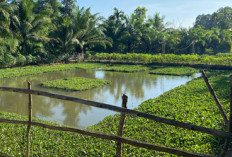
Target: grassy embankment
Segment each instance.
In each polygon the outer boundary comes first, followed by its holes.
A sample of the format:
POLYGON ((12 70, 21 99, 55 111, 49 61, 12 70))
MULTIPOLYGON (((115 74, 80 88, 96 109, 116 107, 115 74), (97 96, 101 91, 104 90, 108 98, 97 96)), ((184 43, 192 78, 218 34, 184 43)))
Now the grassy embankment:
MULTIPOLYGON (((204 82, 200 77, 186 84, 169 91, 157 98, 148 100, 142 103, 137 110, 155 115, 202 126, 215 129, 225 130, 222 118, 204 82)), ((134 139, 149 142, 154 144, 166 146, 195 152, 199 152, 212 155, 218 154, 223 145, 223 139, 214 137, 209 135, 165 125, 141 118, 137 118, 133 116, 127 116, 124 132, 124 136, 134 139)), ((76 134, 50 130, 37 127, 32 127, 31 138, 31 154, 37 156, 110 156, 115 154, 115 142, 108 141, 80 135, 76 134)), ((6 124, 1 124, 0 131, 0 153, 4 153, 10 155, 16 155, 21 156, 25 154, 26 142, 25 140, 26 126, 6 124)), ((223 71, 215 71, 210 73, 209 79, 213 86, 227 114, 229 111, 229 81, 228 77, 231 72, 223 71)), ((119 121, 119 114, 112 116, 108 116, 102 121, 95 125, 88 128, 89 130, 111 134, 116 134, 119 121)), ((136 156, 141 153, 145 156, 158 156, 164 154, 155 151, 151 151, 126 145, 123 145, 123 156, 136 156)), ((1 112, 0 117, 5 118, 21 120, 26 120, 26 118, 15 114, 1 112)), ((169 156, 167 153, 165 156, 169 156)))
POLYGON ((104 66, 104 64, 94 63, 74 63, 76 64, 71 64, 53 65, 35 66, 29 66, 23 67, 11 68, 1 69, 0 72, 0 78, 21 77, 19 76, 22 76, 35 75, 49 72, 53 72, 69 70, 80 68, 78 69, 88 69, 100 67, 104 66))
POLYGON ((78 78, 73 77, 75 78, 67 78, 50 81, 47 81, 42 84, 43 87, 54 88, 63 89, 67 90, 80 91, 95 88, 111 83, 111 81, 107 80, 93 79, 77 77, 78 78))
POLYGON ((115 64, 108 66, 102 69, 106 71, 110 71, 125 72, 134 72, 147 71, 151 68, 150 67, 143 65, 122 65, 115 64))
POLYGON ((103 62, 114 62, 129 63, 150 64, 154 64, 175 65, 187 65, 205 67, 214 67, 227 68, 232 68, 232 56, 229 52, 228 55, 220 54, 214 55, 208 56, 210 55, 196 55, 198 54, 192 55, 183 55, 167 54, 163 55, 159 54, 154 55, 148 54, 142 54, 130 53, 126 54, 110 53, 96 53, 90 60, 98 61, 103 62))
POLYGON ((199 70, 194 68, 188 67, 168 67, 164 68, 158 68, 154 70, 152 70, 151 69, 150 74, 155 74, 168 75, 172 75, 185 76, 189 76, 195 73, 199 72, 199 70))

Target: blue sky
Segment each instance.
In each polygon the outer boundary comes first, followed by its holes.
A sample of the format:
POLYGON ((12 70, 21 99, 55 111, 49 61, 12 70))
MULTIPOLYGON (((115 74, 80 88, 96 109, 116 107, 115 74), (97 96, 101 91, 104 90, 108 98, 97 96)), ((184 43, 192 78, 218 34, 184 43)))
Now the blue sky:
POLYGON ((212 13, 222 7, 228 6, 232 7, 232 0, 77 0, 77 4, 81 7, 85 7, 86 8, 90 6, 92 13, 100 13, 101 16, 107 17, 113 14, 113 8, 117 8, 123 11, 128 15, 132 14, 133 12, 138 6, 143 7, 143 6, 148 9, 147 16, 152 16, 156 13, 160 13, 160 15, 165 15, 165 22, 169 22, 171 27, 179 28, 180 27, 184 27, 188 28, 188 27, 192 26, 197 16, 201 14, 205 14, 212 13))

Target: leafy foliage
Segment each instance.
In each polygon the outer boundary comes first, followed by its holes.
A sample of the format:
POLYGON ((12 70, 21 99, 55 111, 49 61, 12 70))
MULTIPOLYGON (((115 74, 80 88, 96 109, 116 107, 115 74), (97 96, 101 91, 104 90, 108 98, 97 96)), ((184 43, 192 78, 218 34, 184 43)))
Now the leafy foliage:
POLYGON ((141 65, 117 65, 113 64, 115 65, 108 66, 104 68, 103 69, 103 70, 107 71, 111 71, 126 72, 134 72, 145 71, 149 69, 148 67, 141 65))
POLYGON ((32 75, 36 75, 48 72, 54 72, 59 71, 70 70, 78 68, 83 69, 87 69, 96 68, 102 66, 102 64, 90 63, 77 63, 75 64, 64 64, 60 65, 42 66, 28 66, 15 68, 11 68, 1 69, 0 72, 0 78, 5 78, 16 77, 32 75))
POLYGON ((126 54, 110 53, 112 54, 104 53, 96 53, 93 57, 94 60, 100 60, 106 61, 106 60, 114 62, 117 61, 124 63, 135 63, 146 64, 150 63, 157 64, 168 63, 166 64, 193 65, 206 65, 204 66, 210 65, 221 66, 219 65, 226 66, 231 66, 232 62, 231 63, 232 59, 229 55, 221 55, 223 54, 217 55, 210 55, 212 56, 206 55, 195 55, 197 54, 191 55, 180 55, 170 54, 162 55, 160 54, 156 55, 144 54, 140 54, 132 53, 126 54))
POLYGON ((49 81, 43 83, 42 85, 43 87, 54 88, 69 90, 80 91, 95 88, 105 85, 110 83, 110 81, 104 80, 95 79, 83 78, 64 78, 64 79, 49 81))
POLYGON ((168 67, 164 68, 158 68, 154 70, 151 70, 150 73, 153 74, 171 75, 185 75, 189 76, 195 73, 199 72, 199 70, 193 68, 187 67, 168 67))

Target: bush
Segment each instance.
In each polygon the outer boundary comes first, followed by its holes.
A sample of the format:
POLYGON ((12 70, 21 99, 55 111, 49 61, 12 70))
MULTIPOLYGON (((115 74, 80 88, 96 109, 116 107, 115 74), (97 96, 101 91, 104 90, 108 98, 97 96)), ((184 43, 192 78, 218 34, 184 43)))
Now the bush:
POLYGON ((37 57, 36 56, 32 56, 32 63, 35 64, 37 63, 37 57))
POLYGON ((86 54, 84 56, 85 59, 87 59, 91 58, 91 52, 90 51, 86 51, 86 54))
POLYGON ((12 66, 16 64, 16 58, 10 54, 6 54, 4 57, 5 63, 4 61, 4 66, 12 66))
POLYGON ((32 55, 28 55, 27 57, 26 55, 26 63, 28 64, 32 63, 32 55))
POLYGON ((18 65, 22 65, 26 64, 26 57, 20 54, 16 57, 16 64, 18 65))

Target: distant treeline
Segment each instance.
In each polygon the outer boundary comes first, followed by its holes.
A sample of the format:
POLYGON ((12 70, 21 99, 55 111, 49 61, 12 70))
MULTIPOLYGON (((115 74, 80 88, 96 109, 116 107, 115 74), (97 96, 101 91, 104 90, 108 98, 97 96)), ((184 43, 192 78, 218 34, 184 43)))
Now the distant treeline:
POLYGON ((211 54, 231 52, 232 8, 228 7, 221 8, 212 14, 200 15, 196 18, 195 25, 191 28, 173 28, 164 21, 164 17, 155 12, 153 17, 146 17, 147 8, 143 7, 137 7, 131 15, 127 15, 122 11, 115 8, 114 13, 107 18, 103 18, 98 14, 92 14, 89 8, 80 8, 74 0, 0 0, 0 67, 7 67, 15 65, 19 65, 56 62, 63 61, 68 61, 70 57, 75 58, 79 54, 83 54, 88 51, 111 53, 137 53, 156 54, 160 53, 171 54, 211 54))

